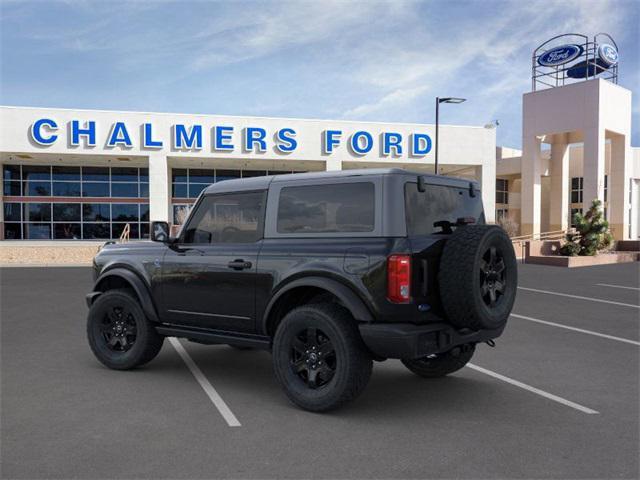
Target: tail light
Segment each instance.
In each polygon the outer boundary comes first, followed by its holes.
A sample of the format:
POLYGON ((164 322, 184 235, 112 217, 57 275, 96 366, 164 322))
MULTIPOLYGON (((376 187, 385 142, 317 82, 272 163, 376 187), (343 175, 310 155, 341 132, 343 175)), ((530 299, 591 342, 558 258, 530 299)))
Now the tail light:
POLYGON ((411 260, 410 255, 390 255, 387 261, 387 296, 390 301, 396 303, 407 303, 410 299, 411 260))

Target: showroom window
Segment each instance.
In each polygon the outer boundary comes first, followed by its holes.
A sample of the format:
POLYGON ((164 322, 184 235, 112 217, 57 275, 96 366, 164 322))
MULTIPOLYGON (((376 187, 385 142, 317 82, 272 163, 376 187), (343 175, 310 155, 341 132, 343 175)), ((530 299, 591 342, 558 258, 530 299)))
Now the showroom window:
POLYGON ((4 205, 5 233, 5 239, 88 239, 92 240, 101 239, 105 240, 118 238, 128 222, 130 229, 130 239, 149 238, 149 205, 145 203, 102 203, 22 202, 15 202, 5 201, 4 205))
POLYGON ((15 165, 3 165, 3 187, 4 196, 22 196, 87 197, 148 198, 149 183, 148 169, 133 167, 87 167, 65 166, 15 165))
POLYGON ((3 165, 4 209, 4 239, 96 239, 105 240, 117 238, 129 222, 131 239, 148 238, 149 227, 148 182, 148 169, 135 167, 104 167, 3 165), (47 197, 38 202, 35 198, 14 198, 10 197, 47 197))

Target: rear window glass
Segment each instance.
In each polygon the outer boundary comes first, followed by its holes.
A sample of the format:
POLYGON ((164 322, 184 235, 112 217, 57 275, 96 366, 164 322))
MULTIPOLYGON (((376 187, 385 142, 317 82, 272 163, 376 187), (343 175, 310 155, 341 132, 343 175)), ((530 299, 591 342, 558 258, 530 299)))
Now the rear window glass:
POLYGON ((369 182, 349 183, 285 187, 281 189, 278 207, 277 228, 277 233, 326 233, 349 232, 370 232, 374 230, 374 184, 369 182))
POLYGON ((417 183, 406 183, 405 188, 405 206, 408 235, 426 235, 441 232, 442 228, 433 226, 436 222, 447 221, 454 225, 459 217, 473 217, 478 224, 485 223, 481 195, 477 191, 475 197, 471 197, 468 189, 426 184, 426 192, 418 192, 417 183))

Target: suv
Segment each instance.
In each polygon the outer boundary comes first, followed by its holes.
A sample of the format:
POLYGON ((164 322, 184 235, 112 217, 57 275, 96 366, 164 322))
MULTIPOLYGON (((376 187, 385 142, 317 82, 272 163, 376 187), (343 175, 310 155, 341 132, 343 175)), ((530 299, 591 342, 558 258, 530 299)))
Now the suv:
POLYGON ((270 176, 220 182, 205 188, 176 238, 170 236, 167 222, 152 222, 151 241, 105 245, 94 259, 95 286, 87 296, 89 310, 86 334, 95 356, 112 369, 130 369, 151 361, 159 352, 165 337, 181 337, 194 342, 271 350, 276 377, 291 401, 310 411, 329 410, 355 398, 369 382, 373 360, 398 359, 410 370, 421 377, 440 377, 461 369, 471 359, 477 344, 500 336, 513 306, 517 285, 517 265, 511 241, 501 227, 486 225, 477 183, 461 179, 424 175, 395 168, 270 176))

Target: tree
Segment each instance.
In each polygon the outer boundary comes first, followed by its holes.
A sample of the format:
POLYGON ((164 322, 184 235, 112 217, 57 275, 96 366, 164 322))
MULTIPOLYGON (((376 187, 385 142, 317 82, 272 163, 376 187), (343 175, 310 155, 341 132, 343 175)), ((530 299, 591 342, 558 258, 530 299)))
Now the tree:
POLYGON ((566 238, 566 242, 560 250, 561 255, 574 256, 594 256, 600 251, 609 248, 612 244, 613 238, 609 231, 609 224, 604 218, 600 200, 594 199, 588 211, 584 214, 576 213, 573 218, 576 232, 567 233, 566 238))

